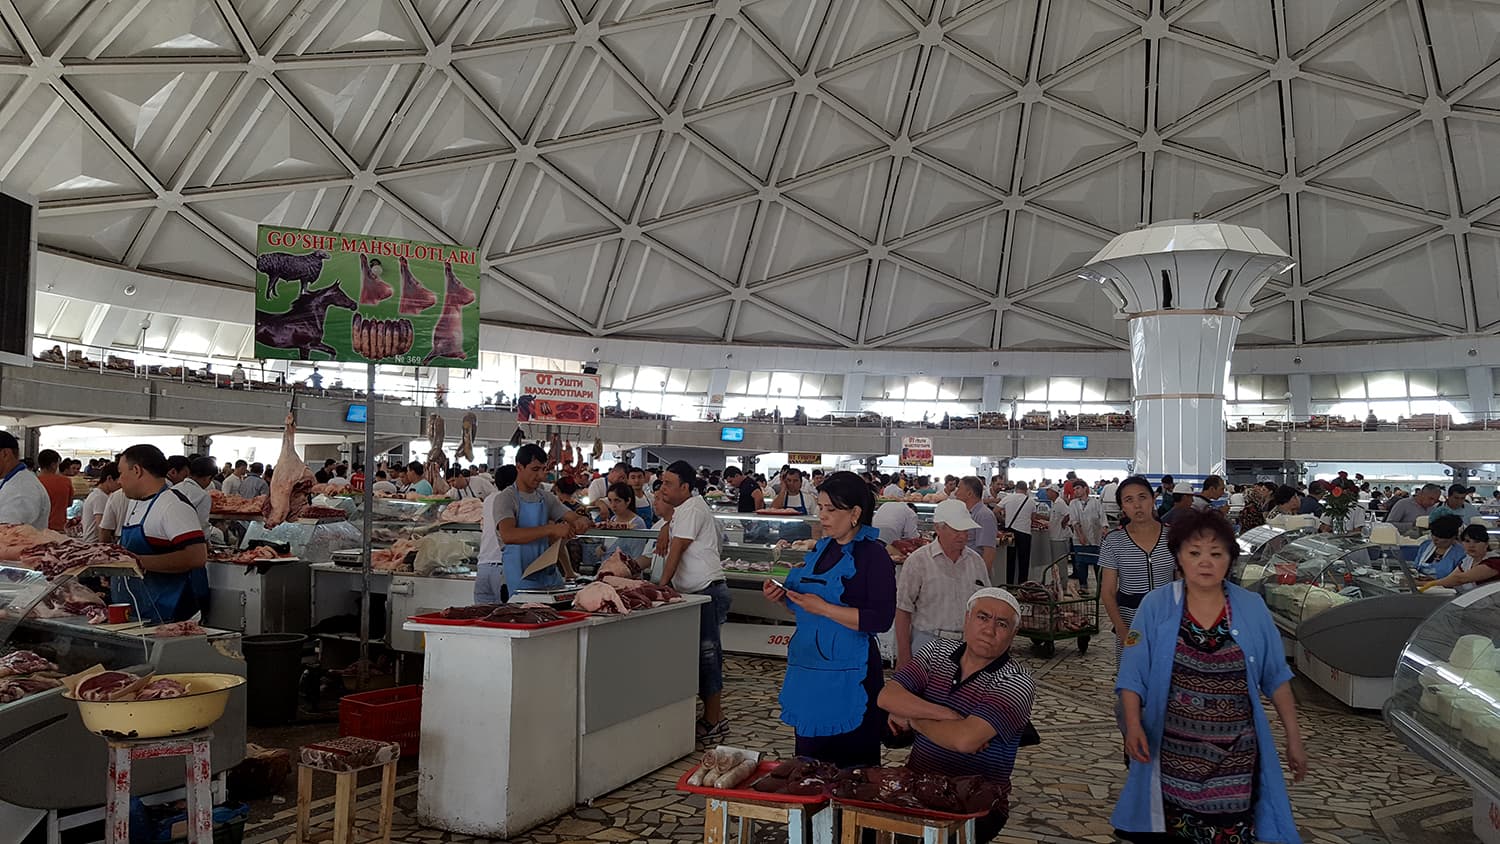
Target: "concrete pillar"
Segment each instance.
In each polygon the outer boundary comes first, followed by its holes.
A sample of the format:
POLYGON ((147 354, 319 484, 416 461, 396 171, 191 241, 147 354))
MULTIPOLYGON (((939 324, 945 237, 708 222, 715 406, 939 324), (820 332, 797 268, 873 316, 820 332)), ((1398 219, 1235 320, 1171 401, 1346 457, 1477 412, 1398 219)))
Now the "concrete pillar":
POLYGON ((183 455, 190 455, 195 454, 202 455, 211 455, 212 437, 205 435, 190 433, 182 437, 183 455))
POLYGON ((1002 403, 1002 394, 1003 376, 999 375, 984 375, 982 398, 980 408, 981 412, 999 412, 1003 410, 1002 403))
POLYGON ((1472 366, 1466 368, 1466 373, 1472 416, 1476 419, 1485 419, 1491 413, 1495 391, 1495 385, 1492 370, 1487 366, 1472 366))
POLYGON ((843 395, 840 409, 845 413, 855 413, 862 410, 865 384, 865 373, 845 373, 843 395))
POLYGON ((1311 396, 1310 375, 1303 373, 1293 373, 1288 376, 1288 389, 1291 394, 1289 410, 1293 421, 1306 421, 1311 415, 1311 396))
POLYGON ((725 394, 729 385, 730 375, 730 370, 726 368, 719 368, 710 371, 710 379, 704 402, 705 408, 705 413, 712 413, 716 419, 722 414, 725 394))
POLYGON ((1136 437, 1135 470, 1155 481, 1165 474, 1194 481, 1225 472, 1224 384, 1241 319, 1252 310, 1252 299, 1269 279, 1294 265, 1288 254, 1258 229, 1205 221, 1179 221, 1158 224, 1117 236, 1079 274, 1099 284, 1120 313, 1129 318, 1136 437))

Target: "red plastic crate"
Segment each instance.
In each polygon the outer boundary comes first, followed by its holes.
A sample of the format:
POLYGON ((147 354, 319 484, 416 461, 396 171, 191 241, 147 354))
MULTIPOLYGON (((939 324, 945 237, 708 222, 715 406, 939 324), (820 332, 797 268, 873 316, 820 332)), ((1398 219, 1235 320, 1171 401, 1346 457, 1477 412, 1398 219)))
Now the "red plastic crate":
POLYGON ((339 735, 398 742, 403 757, 418 757, 420 744, 421 702, 422 688, 419 684, 347 695, 341 699, 339 711, 339 735))

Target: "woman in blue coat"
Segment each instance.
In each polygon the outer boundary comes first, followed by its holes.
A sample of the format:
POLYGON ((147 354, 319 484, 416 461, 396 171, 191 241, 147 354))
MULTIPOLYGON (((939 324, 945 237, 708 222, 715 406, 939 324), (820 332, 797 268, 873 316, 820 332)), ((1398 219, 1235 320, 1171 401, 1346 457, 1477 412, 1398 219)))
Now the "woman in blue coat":
POLYGON ((1263 694, 1271 700, 1287 734, 1286 763, 1296 781, 1302 781, 1308 767, 1280 634, 1261 598, 1224 580, 1239 551, 1230 523, 1213 511, 1190 511, 1173 524, 1167 541, 1183 578, 1153 591, 1142 602, 1124 644, 1116 688, 1123 706, 1126 748, 1132 760, 1126 784, 1111 820, 1123 838, 1136 842, 1177 841, 1212 843, 1261 841, 1300 844, 1273 735, 1261 701, 1263 694))

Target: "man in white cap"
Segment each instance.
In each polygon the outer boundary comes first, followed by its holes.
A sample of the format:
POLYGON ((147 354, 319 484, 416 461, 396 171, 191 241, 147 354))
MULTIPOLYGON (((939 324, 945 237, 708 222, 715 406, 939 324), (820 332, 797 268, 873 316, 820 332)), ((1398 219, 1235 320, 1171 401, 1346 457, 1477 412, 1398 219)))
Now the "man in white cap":
POLYGON ((878 700, 894 731, 915 733, 908 766, 916 771, 954 776, 979 775, 996 786, 1001 796, 991 814, 977 820, 975 842, 989 842, 1003 827, 1008 817, 1011 776, 1023 738, 1035 739, 1030 724, 1035 682, 1029 672, 1011 658, 1010 649, 1019 625, 1020 604, 1010 592, 997 587, 985 587, 968 598, 962 643, 938 638, 919 650, 885 685, 878 700))
POLYGON ((937 504, 933 516, 937 540, 924 546, 908 556, 901 569, 897 584, 895 631, 898 670, 909 661, 913 653, 937 638, 961 640, 968 598, 977 590, 990 585, 989 571, 982 556, 966 544, 969 532, 979 527, 961 500, 949 499, 937 504))

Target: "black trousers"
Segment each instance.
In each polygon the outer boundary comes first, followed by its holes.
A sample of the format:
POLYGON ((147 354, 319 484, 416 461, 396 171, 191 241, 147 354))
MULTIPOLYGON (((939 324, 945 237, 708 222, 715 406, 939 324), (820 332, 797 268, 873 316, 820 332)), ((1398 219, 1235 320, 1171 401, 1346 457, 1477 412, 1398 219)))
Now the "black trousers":
POLYGON ((1029 566, 1031 554, 1032 535, 1016 531, 1014 535, 1013 543, 1007 547, 1007 573, 1005 584, 1014 585, 1021 584, 1029 580, 1029 566))
POLYGON ((1008 812, 1002 812, 996 811, 977 819, 975 825, 975 844, 988 844, 1002 831, 1008 820, 1008 812))

